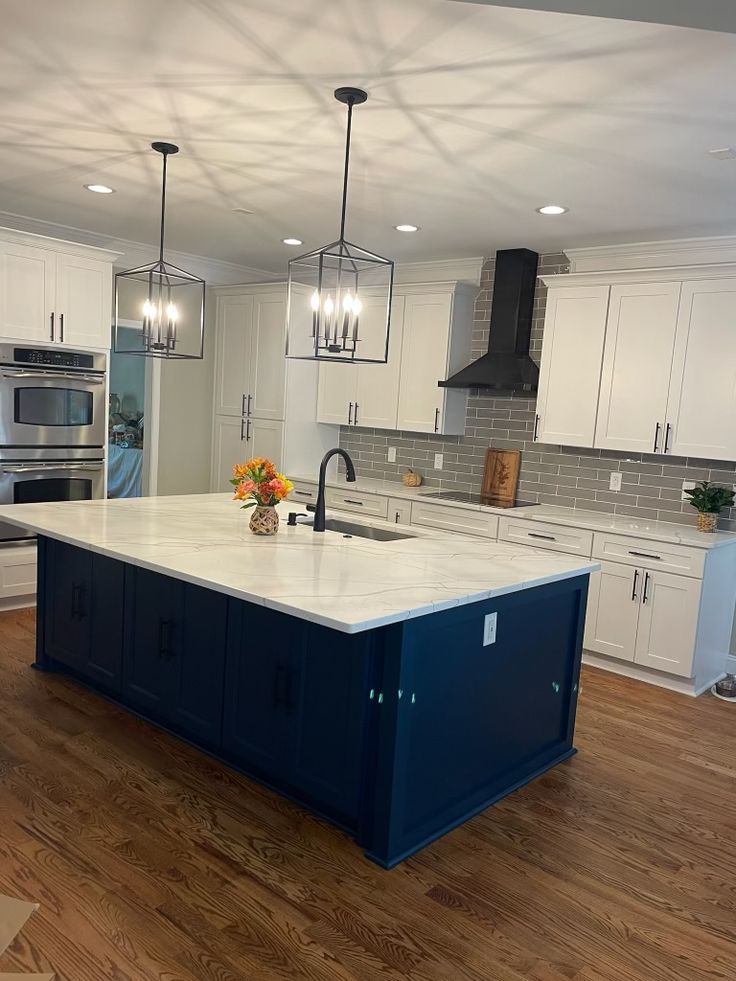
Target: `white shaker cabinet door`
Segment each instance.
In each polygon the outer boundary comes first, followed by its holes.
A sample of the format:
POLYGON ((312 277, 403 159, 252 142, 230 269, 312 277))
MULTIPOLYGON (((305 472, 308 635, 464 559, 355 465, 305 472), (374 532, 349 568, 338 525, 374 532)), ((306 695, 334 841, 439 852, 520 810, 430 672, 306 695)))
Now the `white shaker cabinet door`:
MULTIPOLYGON (((398 408, 404 308, 406 298, 395 295, 392 302, 388 362, 381 364, 358 364, 355 396, 354 425, 382 429, 396 429, 398 408)), ((385 349, 385 335, 386 303, 368 296, 364 301, 360 319, 362 340, 360 344, 360 356, 381 358, 385 349)))
POLYGON ((667 414, 667 451, 674 455, 736 461, 736 278, 683 283, 667 414))
POLYGON ((215 411, 216 415, 241 416, 246 412, 253 329, 253 309, 254 299, 252 295, 220 296, 217 301, 217 332, 215 378, 215 411))
POLYGON ((56 271, 57 257, 54 252, 39 248, 0 242, 0 336, 38 343, 51 343, 55 338, 55 319, 56 271))
POLYGON ((452 293, 437 293, 406 295, 401 370, 400 374, 397 428, 401 430, 442 433, 444 424, 445 389, 439 387, 438 382, 447 378, 449 341, 452 311, 452 293))
POLYGON ((57 267, 56 340, 74 347, 111 348, 112 301, 112 269, 110 263, 75 255, 59 255, 57 267))
POLYGON ((625 661, 634 662, 641 590, 643 576, 641 570, 620 564, 603 562, 600 571, 592 574, 590 578, 590 595, 587 609, 584 644, 587 649, 625 661))
POLYGON ((231 491, 233 486, 228 483, 232 476, 233 466, 237 463, 243 463, 250 456, 245 439, 245 420, 228 416, 216 416, 214 421, 213 436, 212 469, 211 474, 210 489, 212 493, 231 491))
POLYGON ((248 418, 245 424, 246 444, 246 454, 247 458, 258 457, 264 457, 272 461, 280 471, 284 469, 282 456, 283 452, 283 442, 284 422, 278 421, 248 418))
POLYGON ((701 581, 671 574, 644 570, 642 587, 641 608, 637 638, 635 663, 685 677, 693 676, 693 660, 701 590, 701 581))
POLYGON ((676 282, 611 286, 595 443, 595 447, 648 453, 662 452, 664 445, 664 430, 681 284, 676 282))
POLYGON ((246 412, 261 419, 282 420, 285 413, 285 375, 286 369, 285 346, 286 318, 286 296, 284 290, 255 296, 253 301, 252 334, 246 396, 246 412))
POLYGON ((572 446, 593 447, 594 441, 609 296, 609 286, 551 288, 548 292, 537 402, 536 438, 539 442, 572 446))
POLYGON ((317 408, 317 422, 350 425, 354 423, 354 411, 357 387, 357 365, 346 363, 329 363, 325 361, 319 364, 317 408))

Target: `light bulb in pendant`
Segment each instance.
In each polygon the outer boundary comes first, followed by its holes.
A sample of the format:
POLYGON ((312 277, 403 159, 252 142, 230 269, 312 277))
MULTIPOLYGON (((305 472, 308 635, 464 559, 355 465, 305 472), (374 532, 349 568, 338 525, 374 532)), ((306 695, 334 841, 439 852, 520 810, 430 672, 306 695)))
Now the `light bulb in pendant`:
POLYGON ((324 306, 324 310, 325 314, 329 317, 331 316, 334 310, 334 303, 330 295, 328 295, 325 301, 324 306))
POLYGON ((156 310, 154 305, 150 299, 146 299, 143 305, 143 318, 152 318, 155 314, 156 310))
POLYGON ((357 317, 362 310, 362 303, 358 297, 356 296, 352 303, 352 313, 357 317))
POLYGON ((343 299, 343 308, 344 312, 349 313, 354 309, 354 301, 352 295, 348 291, 343 299))
POLYGON ((166 310, 168 321, 176 322, 178 315, 177 307, 173 302, 169 302, 166 310))

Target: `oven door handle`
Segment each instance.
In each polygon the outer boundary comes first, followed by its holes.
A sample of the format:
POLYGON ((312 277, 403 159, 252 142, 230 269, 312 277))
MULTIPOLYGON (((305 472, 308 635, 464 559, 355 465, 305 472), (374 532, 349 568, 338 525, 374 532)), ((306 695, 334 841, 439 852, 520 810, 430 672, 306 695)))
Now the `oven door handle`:
POLYGON ((74 463, 58 463, 20 464, 16 465, 12 464, 3 465, 2 469, 5 474, 57 471, 100 471, 103 467, 103 462, 86 464, 82 463, 78 464, 74 463))
POLYGON ((88 382, 92 384, 104 384, 104 374, 95 374, 71 372, 37 370, 25 370, 3 369, 1 374, 5 378, 15 378, 20 379, 37 378, 75 380, 88 382))

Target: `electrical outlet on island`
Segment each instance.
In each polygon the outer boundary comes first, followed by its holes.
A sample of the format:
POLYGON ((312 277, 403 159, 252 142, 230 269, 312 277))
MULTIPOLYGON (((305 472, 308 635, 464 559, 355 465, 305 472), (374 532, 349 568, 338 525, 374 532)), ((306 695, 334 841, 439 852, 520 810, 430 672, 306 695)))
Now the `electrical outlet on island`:
POLYGON ((434 470, 443 470, 443 453, 434 453, 434 470))
POLYGON ((609 490, 619 492, 622 488, 622 476, 623 476, 621 472, 612 472, 610 475, 609 486, 609 490))

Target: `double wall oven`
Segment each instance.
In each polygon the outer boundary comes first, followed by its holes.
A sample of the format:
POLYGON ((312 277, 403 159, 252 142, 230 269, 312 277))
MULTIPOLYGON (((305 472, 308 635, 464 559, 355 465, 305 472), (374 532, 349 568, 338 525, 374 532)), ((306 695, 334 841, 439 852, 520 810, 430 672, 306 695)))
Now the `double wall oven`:
MULTIPOLYGON (((105 354, 54 348, 28 347, 5 343, 0 346, 0 504, 96 499, 104 496, 105 441, 107 436, 106 359, 105 354)), ((22 535, 18 529, 0 522, 0 543, 19 539, 22 535)))

